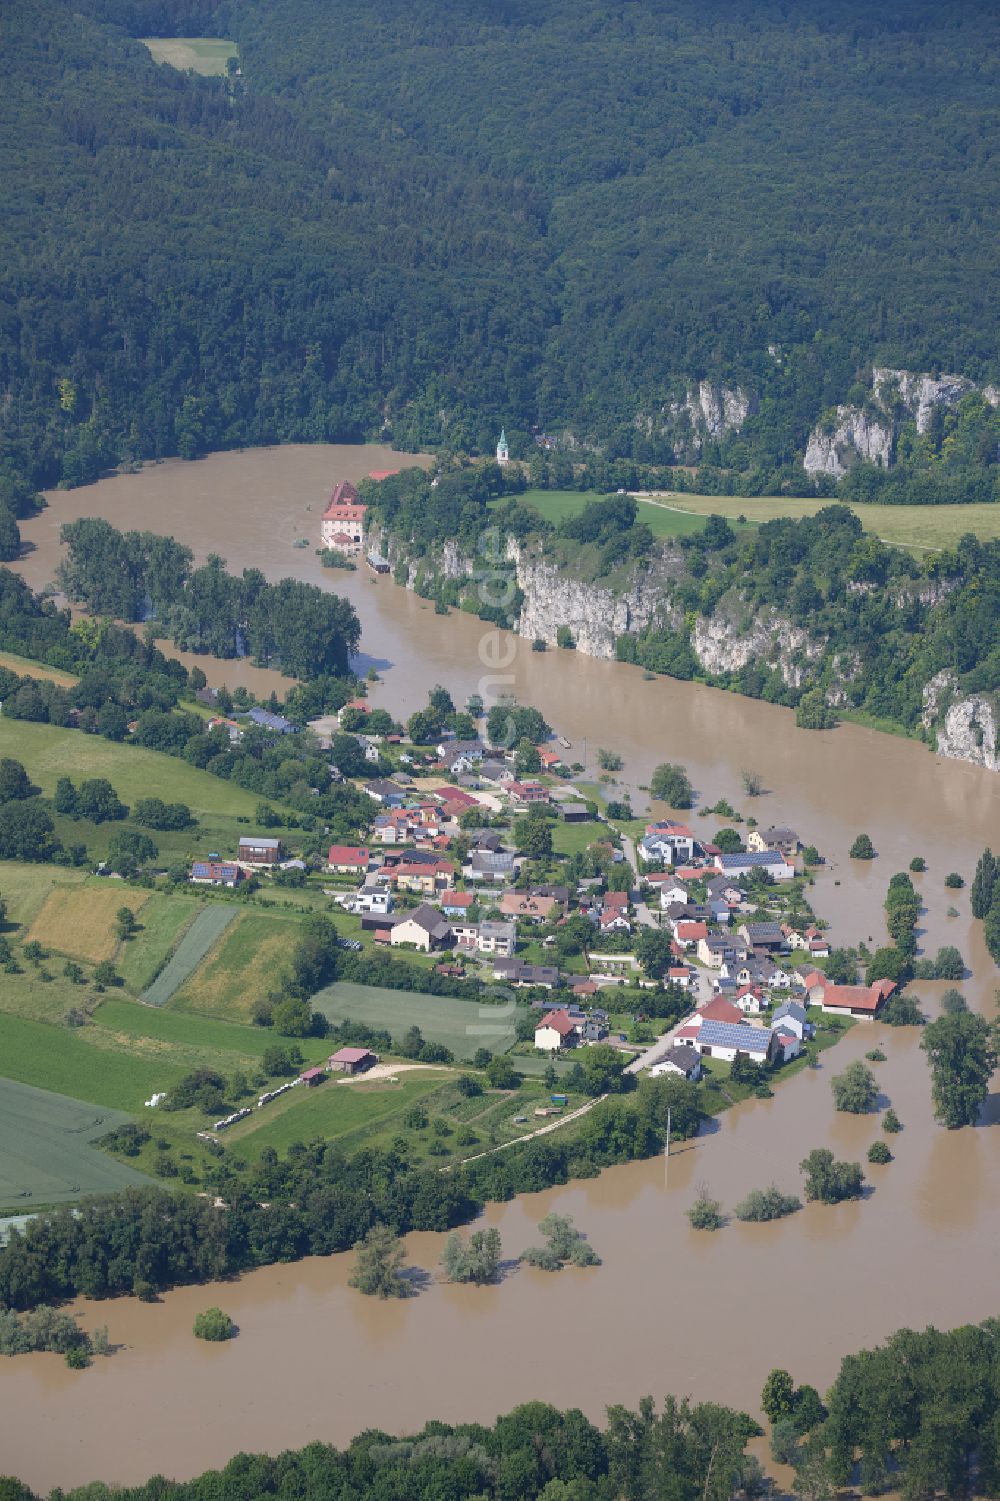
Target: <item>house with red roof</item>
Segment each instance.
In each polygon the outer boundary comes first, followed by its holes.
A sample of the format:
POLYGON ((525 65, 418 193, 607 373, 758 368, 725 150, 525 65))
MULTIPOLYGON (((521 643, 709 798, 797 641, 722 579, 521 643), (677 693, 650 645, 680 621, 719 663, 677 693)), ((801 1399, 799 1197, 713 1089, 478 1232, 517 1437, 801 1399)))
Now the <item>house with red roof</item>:
POLYGON ((677 944, 684 950, 697 945, 701 941, 708 938, 708 928, 706 923, 694 921, 678 921, 674 927, 674 938, 677 944))
POLYGON ((352 875, 365 872, 370 868, 372 861, 372 853, 368 848, 343 845, 333 845, 329 848, 327 868, 332 872, 352 875))
POLYGON ((819 1003, 824 1014, 844 1016, 870 1021, 876 1018, 885 1002, 897 987, 895 982, 888 979, 882 979, 867 986, 857 985, 833 985, 823 977, 822 982, 809 987, 809 999, 819 1003))
POLYGON ((335 486, 321 520, 321 539, 323 546, 338 549, 350 555, 361 553, 364 541, 364 523, 367 507, 360 499, 357 489, 350 482, 342 481, 335 486))
POLYGON ((548 1013, 535 1029, 534 1040, 536 1048, 551 1052, 559 1051, 576 1045, 580 1035, 580 1022, 572 1017, 566 1009, 548 1013))

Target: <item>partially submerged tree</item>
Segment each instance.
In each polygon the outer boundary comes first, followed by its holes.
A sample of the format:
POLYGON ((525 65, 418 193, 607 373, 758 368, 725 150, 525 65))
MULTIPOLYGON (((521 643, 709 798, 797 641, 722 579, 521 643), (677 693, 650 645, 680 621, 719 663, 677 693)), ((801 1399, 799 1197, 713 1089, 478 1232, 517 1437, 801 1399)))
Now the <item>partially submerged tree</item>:
POLYGON ((926 1027, 920 1046, 927 1054, 932 1073, 932 1097, 936 1119, 951 1130, 975 1123, 988 1092, 989 1083, 998 1061, 996 1029, 979 1016, 963 1010, 942 1016, 926 1027))
POLYGON ((448 1236, 441 1259, 442 1266, 448 1281, 481 1285, 497 1282, 499 1277, 501 1244, 499 1230, 493 1228, 473 1232, 466 1241, 457 1230, 448 1236))
POLYGON ((867 1113, 874 1108, 878 1092, 877 1085, 872 1071, 859 1061, 848 1064, 842 1073, 833 1077, 831 1083, 835 1106, 838 1111, 859 1114, 867 1113))
POLYGON ((555 1271, 568 1264, 579 1266, 600 1265, 600 1259, 594 1249, 575 1226, 571 1217, 550 1213, 539 1222, 538 1229, 546 1238, 545 1246, 528 1248, 521 1256, 521 1262, 546 1270, 555 1271))
POLYGON ((354 1271, 348 1284, 369 1296, 404 1298, 410 1295, 411 1287, 402 1274, 404 1255, 402 1244, 391 1228, 383 1224, 375 1224, 354 1246, 357 1256, 354 1271))

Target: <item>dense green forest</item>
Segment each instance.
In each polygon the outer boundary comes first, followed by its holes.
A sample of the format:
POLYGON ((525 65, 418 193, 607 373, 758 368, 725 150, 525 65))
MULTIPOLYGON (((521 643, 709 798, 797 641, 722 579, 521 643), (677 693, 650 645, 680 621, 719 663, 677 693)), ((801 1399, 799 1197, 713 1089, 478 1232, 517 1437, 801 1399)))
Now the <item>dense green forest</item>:
MULTIPOLYGON (((742 474, 746 489, 802 488, 805 436, 823 411, 867 384, 871 363, 997 377, 995 79, 996 8, 985 0, 944 8, 922 0, 825 0, 608 5, 605 0, 508 0, 487 9, 468 0, 112 0, 23 0, 6 7, 0 69, 0 164, 6 191, 0 235, 0 496, 17 516, 38 484, 80 483, 116 462, 262 442, 391 436, 398 442, 484 451, 505 420, 516 453, 527 453, 537 427, 599 444, 606 460, 670 463, 675 448, 663 407, 702 379, 746 386, 757 402, 741 432, 706 443, 700 462, 742 474), (137 36, 230 35, 240 44, 241 77, 205 80, 154 63, 137 36)), ((987 414, 978 411, 956 451, 941 433, 901 454, 931 496, 992 482, 997 447, 987 414)))

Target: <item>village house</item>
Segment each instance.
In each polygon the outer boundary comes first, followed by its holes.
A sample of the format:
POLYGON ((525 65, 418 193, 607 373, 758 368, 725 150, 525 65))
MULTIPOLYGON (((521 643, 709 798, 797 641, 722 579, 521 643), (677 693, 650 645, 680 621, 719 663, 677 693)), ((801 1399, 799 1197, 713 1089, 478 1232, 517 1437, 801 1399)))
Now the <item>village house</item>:
POLYGON ((560 818, 564 823, 575 824, 591 821, 593 816, 591 810, 585 802, 572 800, 568 800, 558 803, 557 810, 560 818))
POLYGON ((744 1015, 759 1015, 768 1008, 768 1001, 761 987, 750 985, 746 985, 737 989, 732 997, 732 1001, 744 1015))
POLYGON ((768 952, 780 951, 786 944, 785 936, 780 925, 775 922, 749 922, 739 926, 738 933, 750 950, 764 950, 768 952))
POLYGON ((715 875, 707 882, 707 893, 709 901, 724 901, 731 911, 740 909, 745 903, 746 895, 735 880, 723 875, 715 875))
POLYGON ((231 744, 237 744, 242 740, 244 732, 243 728, 236 720, 218 716, 208 720, 207 725, 208 732, 221 730, 225 732, 231 744))
POLYGON ((515 873, 515 855, 509 851, 485 851, 473 851, 463 872, 466 880, 490 884, 503 884, 511 880, 515 873))
POLYGON ((449 772, 455 775, 470 772, 481 765, 487 754, 487 747, 479 740, 457 740, 445 741, 436 747, 437 754, 449 772))
POLYGON ((208 860, 193 861, 189 878, 190 882, 196 884, 207 884, 217 886, 236 887, 245 878, 245 873, 239 864, 234 861, 208 860))
POLYGON ((246 716, 256 727, 278 734, 295 733, 297 726, 282 715, 259 708, 252 708, 246 716))
POLYGON ((825 1014, 854 1017, 863 1020, 875 1020, 885 1002, 896 988, 895 982, 885 979, 877 981, 870 985, 832 985, 824 978, 809 989, 809 1000, 819 1004, 825 1014))
POLYGON ((547 803, 549 799, 548 791, 541 783, 531 780, 515 780, 507 783, 504 790, 518 807, 523 807, 547 803))
POLYGON ((560 975, 557 967, 531 964, 521 959, 494 959, 493 970, 494 979, 518 987, 538 986, 550 990, 556 988, 560 982, 560 975))
MULTIPOLYGON (((710 969, 719 969, 725 961, 734 960, 738 952, 731 939, 717 934, 706 933, 697 943, 697 955, 700 961, 710 969)), ((679 927, 686 926, 680 923, 679 927)))
POLYGON ((360 499, 357 489, 349 482, 343 481, 335 485, 321 520, 321 542, 324 547, 337 549, 351 556, 360 554, 364 544, 364 524, 367 507, 360 499))
POLYGON ((673 927, 673 933, 676 943, 684 950, 698 945, 708 939, 708 927, 704 922, 676 921, 673 927))
POLYGON ((696 845, 695 835, 687 826, 674 821, 650 823, 637 847, 638 857, 644 862, 673 866, 683 861, 690 861, 694 856, 696 845))
POLYGON ((463 891, 450 890, 441 894, 439 901, 442 912, 448 917, 457 918, 465 918, 470 908, 474 905, 476 898, 474 893, 463 891))
POLYGON ((240 838, 238 845, 238 858, 241 863, 253 866, 275 866, 279 864, 281 853, 281 839, 255 836, 245 836, 240 838))
POLYGON ((357 914, 368 914, 387 915, 393 910, 394 902, 391 890, 383 885, 364 885, 358 891, 346 894, 341 899, 341 905, 347 910, 357 914))
POLYGON ((772 1025, 776 1028, 783 1027, 794 1032, 801 1041, 810 1038, 814 1035, 815 1029, 808 1019, 806 1010, 798 1002, 789 999, 781 1003, 775 1010, 772 1017, 772 1025))
POLYGON ((771 826, 765 829, 752 829, 747 838, 747 848, 752 852, 761 852, 769 850, 776 850, 791 861, 802 849, 799 837, 793 829, 780 826, 771 826))
POLYGON ((705 1018, 692 1038, 684 1037, 686 1029, 682 1028, 677 1034, 678 1040, 694 1047, 703 1055, 731 1062, 741 1053, 757 1064, 769 1063, 775 1055, 778 1045, 770 1028, 754 1027, 741 1019, 738 1023, 705 1018))
POLYGON ((364 1047, 343 1047, 328 1058, 328 1068, 332 1071, 341 1072, 352 1075, 364 1072, 379 1062, 378 1055, 364 1047))
POLYGON ((516 946, 516 926, 512 923, 485 921, 475 924, 460 919, 454 926, 459 948, 474 951, 485 956, 494 956, 500 958, 513 958, 516 946))
POLYGON ((543 1051, 554 1052, 575 1046, 580 1038, 581 1023, 575 1019, 565 1010, 558 1010, 548 1013, 535 1029, 534 1038, 535 1047, 543 1051))
POLYGON ((702 1067, 698 1051, 691 1046, 675 1045, 660 1059, 652 1066, 649 1072, 652 1077, 671 1074, 680 1076, 695 1082, 701 1077, 702 1067))
POLYGON ((562 765, 562 757, 556 752, 540 747, 535 747, 538 751, 542 772, 554 772, 558 767, 562 765))
POLYGON ((384 807, 391 808, 401 808, 406 801, 408 794, 398 783, 387 779, 375 779, 365 784, 363 789, 375 802, 384 807))
POLYGON ((354 875, 369 871, 373 862, 373 856, 369 848, 343 845, 331 845, 328 852, 327 868, 330 872, 347 875, 354 875))
POLYGON ((795 872, 794 866, 788 863, 783 855, 776 851, 769 850, 761 852, 749 851, 731 854, 721 853, 714 857, 715 868, 730 880, 737 880, 742 876, 748 876, 755 871, 764 871, 776 882, 790 881, 794 878, 795 872))
POLYGON ((366 716, 371 713, 372 706, 366 699, 354 698, 345 703, 342 708, 338 711, 338 725, 342 725, 345 715, 347 711, 357 711, 366 716))
POLYGON ((535 895, 528 893, 507 890, 502 896, 499 905, 499 910, 503 916, 539 923, 547 921, 559 907, 554 897, 535 895))
POLYGON ((632 925, 622 910, 618 908, 605 908, 598 914, 598 928, 601 933, 612 933, 616 932, 631 933, 632 925))
POLYGON ((686 905, 688 900, 688 889, 686 885, 678 881, 670 872, 662 873, 657 872, 642 877, 658 892, 661 911, 666 911, 673 905, 686 905))
POLYGON ((432 896, 455 885, 455 868, 450 862, 440 857, 409 852, 399 863, 386 870, 387 879, 399 890, 432 896))
POLYGON ((787 1063, 800 1054, 802 1046, 802 1040, 795 1031, 784 1025, 780 1025, 773 1028, 773 1035, 781 1063, 787 1063))
POLYGON ((451 926, 438 909, 428 904, 422 904, 409 912, 399 915, 392 925, 389 940, 392 947, 411 945, 426 952, 450 946, 453 935, 451 926))

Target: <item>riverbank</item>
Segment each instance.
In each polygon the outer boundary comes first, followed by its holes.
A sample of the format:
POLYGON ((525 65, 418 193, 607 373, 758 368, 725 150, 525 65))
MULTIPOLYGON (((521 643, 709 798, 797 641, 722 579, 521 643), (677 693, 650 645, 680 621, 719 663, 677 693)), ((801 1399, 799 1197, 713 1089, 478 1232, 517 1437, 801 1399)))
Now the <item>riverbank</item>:
MULTIPOLYGON (((991 1128, 949 1134, 931 1123, 926 1070, 916 1030, 858 1026, 834 1053, 838 1070, 878 1042, 888 1055, 877 1076, 904 1123, 889 1167, 867 1169, 873 1192, 863 1201, 830 1208, 816 1204, 770 1226, 732 1223, 713 1235, 692 1231, 684 1214, 702 1181, 729 1208, 750 1189, 775 1181, 786 1191, 799 1190, 798 1161, 814 1146, 828 1145, 838 1156, 858 1161, 877 1132, 876 1118, 838 1115, 832 1108, 828 1066, 802 1072, 771 1100, 738 1104, 702 1136, 660 1159, 607 1170, 598 1177, 486 1209, 481 1223, 499 1228, 506 1258, 533 1242, 536 1222, 550 1210, 572 1214, 603 1260, 599 1271, 549 1275, 525 1267, 496 1287, 479 1289, 432 1282, 407 1303, 380 1304, 349 1289, 350 1254, 263 1269, 226 1284, 177 1289, 151 1305, 132 1299, 74 1306, 86 1326, 106 1322, 119 1352, 80 1375, 47 1355, 0 1364, 0 1396, 6 1416, 5 1466, 39 1489, 95 1478, 131 1484, 156 1471, 182 1479, 224 1461, 238 1449, 278 1451, 319 1437, 341 1443, 368 1425, 411 1431, 433 1416, 447 1421, 490 1420, 500 1411, 533 1397, 582 1408, 600 1420, 605 1404, 668 1390, 744 1406, 776 1364, 824 1390, 843 1355, 904 1325, 957 1324, 989 1313, 993 1279, 990 1248, 1000 1231, 1000 1198, 990 1188, 991 1128), (215 1302, 226 1308, 241 1330, 233 1344, 208 1348, 190 1335, 194 1315, 215 1302), (524 1352, 541 1339, 552 1355, 525 1384, 524 1352), (906 1277, 886 1277, 872 1269, 905 1264, 906 1277), (738 1287, 754 1287, 754 1299, 732 1298, 738 1287)), ((407 1236, 407 1262, 433 1272, 444 1242, 441 1234, 407 1236)))

